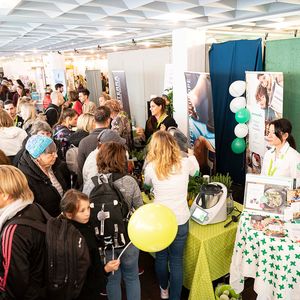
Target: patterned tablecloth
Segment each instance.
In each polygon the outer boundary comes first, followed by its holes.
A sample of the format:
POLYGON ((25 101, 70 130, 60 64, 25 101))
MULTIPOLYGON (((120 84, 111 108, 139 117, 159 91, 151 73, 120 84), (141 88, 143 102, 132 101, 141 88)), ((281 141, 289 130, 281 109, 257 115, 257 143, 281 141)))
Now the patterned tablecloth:
POLYGON ((255 279, 254 286, 254 290, 258 295, 257 299, 264 300, 282 299, 287 300, 300 300, 300 245, 294 242, 286 236, 283 238, 268 236, 261 231, 254 230, 250 224, 250 211, 244 211, 240 219, 239 225, 236 237, 234 251, 230 268, 230 284, 238 294, 244 289, 244 281, 245 277, 251 277, 255 279))
MULTIPOLYGON (((223 226, 231 219, 230 215, 225 222, 211 225, 200 225, 190 220, 190 227, 184 257, 184 286, 190 290, 189 299, 192 300, 211 300, 215 299, 212 281, 217 279, 229 273, 229 269, 237 230, 237 223, 232 223, 226 228, 223 226)), ((238 208, 242 211, 242 205, 235 203, 238 208)), ((235 210, 233 214, 238 214, 235 210)))

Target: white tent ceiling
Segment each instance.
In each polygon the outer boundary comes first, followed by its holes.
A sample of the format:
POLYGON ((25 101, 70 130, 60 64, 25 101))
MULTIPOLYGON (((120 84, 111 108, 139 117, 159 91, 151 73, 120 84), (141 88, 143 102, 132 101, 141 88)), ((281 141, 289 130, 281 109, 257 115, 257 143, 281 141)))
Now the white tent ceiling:
POLYGON ((1 55, 20 52, 53 51, 63 51, 74 49, 93 48, 97 47, 108 52, 113 50, 109 46, 117 43, 126 46, 135 46, 143 40, 159 45, 167 45, 171 43, 170 34, 173 29, 185 27, 203 29, 207 29, 207 37, 219 40, 238 38, 252 38, 263 36, 268 33, 270 38, 288 38, 297 34, 296 30, 300 27, 300 0, 280 0, 276 1, 266 0, 171 0, 160 1, 140 0, 0 0, 0 51, 1 55))

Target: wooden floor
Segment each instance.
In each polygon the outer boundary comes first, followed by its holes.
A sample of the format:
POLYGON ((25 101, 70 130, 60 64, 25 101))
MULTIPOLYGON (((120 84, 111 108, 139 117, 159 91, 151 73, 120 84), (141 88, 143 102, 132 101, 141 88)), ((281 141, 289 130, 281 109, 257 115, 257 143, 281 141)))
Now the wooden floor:
MULTIPOLYGON (((160 293, 159 286, 156 279, 154 267, 154 259, 151 255, 147 253, 141 252, 140 257, 139 265, 146 271, 140 276, 142 295, 141 300, 160 300, 160 293)), ((247 279, 245 285, 245 289, 242 294, 243 300, 256 300, 256 294, 253 290, 253 279, 247 279)), ((182 293, 181 300, 187 300, 189 296, 189 290, 183 287, 182 293)), ((221 282, 228 282, 228 277, 226 277, 215 282, 214 281, 214 286, 221 282)), ((123 296, 122 300, 136 300, 134 299, 126 299, 126 296, 123 290, 123 296)), ((107 298, 102 296, 98 300, 107 299, 107 298)), ((205 300, 203 299, 196 299, 199 300, 205 300)), ((208 300, 214 300, 213 298, 208 300)))

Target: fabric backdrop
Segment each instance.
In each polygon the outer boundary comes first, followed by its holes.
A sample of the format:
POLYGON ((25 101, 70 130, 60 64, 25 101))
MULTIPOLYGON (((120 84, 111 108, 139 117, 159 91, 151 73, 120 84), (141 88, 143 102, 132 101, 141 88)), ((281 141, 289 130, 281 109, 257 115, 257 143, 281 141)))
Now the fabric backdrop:
POLYGON ((245 153, 239 154, 233 153, 231 149, 231 142, 235 139, 234 129, 237 123, 235 120, 235 114, 230 111, 229 105, 233 97, 229 94, 228 90, 231 83, 237 80, 245 80, 245 71, 262 71, 262 43, 260 38, 256 40, 244 40, 232 41, 216 44, 212 44, 209 54, 209 60, 211 80, 213 98, 215 127, 216 151, 216 170, 221 173, 226 174, 228 171, 235 183, 244 183, 245 177, 245 153))

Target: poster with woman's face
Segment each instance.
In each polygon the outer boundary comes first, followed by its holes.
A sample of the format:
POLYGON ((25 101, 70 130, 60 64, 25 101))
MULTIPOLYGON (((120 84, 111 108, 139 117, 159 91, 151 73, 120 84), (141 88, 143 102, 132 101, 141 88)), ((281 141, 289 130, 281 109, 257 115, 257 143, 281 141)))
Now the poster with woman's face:
POLYGON ((253 173, 260 174, 263 157, 265 153, 269 148, 268 143, 268 135, 269 123, 275 119, 282 118, 283 106, 283 74, 280 72, 246 72, 246 91, 247 107, 251 113, 251 117, 249 123, 248 148, 246 153, 247 165, 247 169, 248 173, 253 173))

